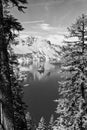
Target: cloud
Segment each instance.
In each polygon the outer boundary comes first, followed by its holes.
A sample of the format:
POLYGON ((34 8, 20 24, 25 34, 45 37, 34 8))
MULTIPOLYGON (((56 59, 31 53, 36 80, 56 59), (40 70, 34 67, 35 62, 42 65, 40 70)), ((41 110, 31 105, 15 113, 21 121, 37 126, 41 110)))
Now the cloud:
POLYGON ((41 24, 39 24, 40 29, 44 30, 45 31, 51 31, 56 29, 56 27, 53 27, 49 25, 51 24, 43 23, 41 24))
POLYGON ((43 23, 45 21, 43 20, 39 20, 35 21, 27 21, 21 22, 24 24, 32 24, 43 23))
POLYGON ((42 30, 49 31, 51 28, 49 24, 44 23, 39 25, 42 30))
POLYGON ((43 24, 38 24, 36 28, 38 28, 42 30, 43 31, 45 31, 51 34, 52 33, 54 33, 60 35, 65 35, 67 32, 66 28, 60 25, 58 26, 50 26, 52 25, 45 23, 41 23, 43 24))

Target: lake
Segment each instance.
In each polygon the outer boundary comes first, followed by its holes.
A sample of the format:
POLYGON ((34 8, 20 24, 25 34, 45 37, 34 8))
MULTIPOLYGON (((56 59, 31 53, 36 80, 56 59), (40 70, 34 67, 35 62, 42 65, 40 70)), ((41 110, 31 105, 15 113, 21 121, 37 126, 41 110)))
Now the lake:
POLYGON ((51 114, 54 114, 55 117, 55 113, 57 105, 57 104, 53 101, 57 99, 58 95, 58 90, 57 92, 58 84, 58 80, 60 80, 60 76, 59 74, 60 68, 58 64, 57 65, 51 64, 47 62, 43 62, 39 63, 35 62, 33 64, 26 67, 26 66, 21 68, 21 71, 24 71, 26 74, 26 78, 24 82, 24 84, 26 84, 28 85, 25 85, 24 92, 24 99, 26 103, 27 103, 29 107, 28 106, 28 111, 29 111, 33 119, 37 122, 39 121, 42 116, 44 117, 47 122, 51 119, 50 118, 51 114))

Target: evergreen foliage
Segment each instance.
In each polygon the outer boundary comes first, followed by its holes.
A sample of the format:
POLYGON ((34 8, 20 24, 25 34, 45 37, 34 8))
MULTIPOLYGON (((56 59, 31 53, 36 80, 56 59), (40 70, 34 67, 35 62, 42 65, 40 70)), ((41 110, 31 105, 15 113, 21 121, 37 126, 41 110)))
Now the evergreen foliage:
POLYGON ((45 120, 42 116, 40 120, 40 121, 36 130, 46 130, 46 125, 45 120))
POLYGON ((18 130, 23 129, 23 130, 27 129, 26 127, 24 109, 25 111, 25 105, 22 100, 23 92, 23 87, 20 85, 18 80, 16 79, 18 78, 17 75, 14 70, 15 70, 14 66, 17 65, 15 54, 11 53, 11 44, 14 43, 15 43, 15 37, 17 36, 15 33, 15 29, 16 31, 20 31, 23 29, 21 25, 13 16, 9 15, 8 14, 9 11, 3 9, 6 9, 10 4, 10 2, 17 7, 21 12, 24 7, 25 9, 25 7, 21 5, 26 3, 26 0, 0 0, 0 123, 3 128, 3 129, 10 130, 14 130, 12 129, 18 130))
POLYGON ((52 114, 48 125, 48 130, 53 130, 54 124, 54 116, 52 114))
POLYGON ((28 130, 32 130, 32 120, 29 112, 27 112, 26 115, 27 129, 28 130))
POLYGON ((86 130, 87 128, 87 16, 83 14, 82 15, 82 16, 77 19, 75 24, 71 24, 73 25, 69 28, 68 27, 69 34, 70 35, 66 36, 65 44, 62 48, 61 46, 61 55, 62 67, 61 71, 63 76, 61 82, 59 82, 59 90, 60 98, 61 99, 57 100, 58 104, 56 113, 58 114, 57 122, 56 125, 58 130, 86 130))
MULTIPOLYGON (((15 60, 15 65, 13 67, 15 68, 10 69, 11 75, 12 88, 13 102, 14 117, 14 126, 15 130, 22 130, 20 129, 25 130, 27 129, 27 127, 25 115, 25 111, 27 106, 26 105, 23 101, 23 91, 22 80, 20 80, 20 78, 19 74, 20 74, 18 70, 17 71, 18 67, 16 69, 17 64, 16 66, 16 62, 15 60)), ((11 59, 16 59, 14 57, 16 56, 13 54, 13 58, 11 59)), ((12 61, 13 63, 13 60, 12 61)))

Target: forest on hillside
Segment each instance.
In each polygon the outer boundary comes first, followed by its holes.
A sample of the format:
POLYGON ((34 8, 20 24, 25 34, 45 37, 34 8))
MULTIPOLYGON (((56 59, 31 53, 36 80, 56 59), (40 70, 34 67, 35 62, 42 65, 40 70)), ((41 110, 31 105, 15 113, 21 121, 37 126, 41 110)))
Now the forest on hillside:
POLYGON ((0 130, 86 130, 87 128, 87 74, 87 15, 83 14, 77 18, 75 22, 71 26, 67 28, 67 32, 68 32, 63 42, 64 44, 61 46, 57 46, 59 47, 59 51, 57 52, 60 57, 61 70, 60 71, 63 80, 59 82, 58 83, 58 92, 59 98, 54 100, 57 104, 57 108, 55 108, 57 117, 54 121, 54 115, 52 114, 49 120, 49 124, 46 124, 46 120, 44 118, 44 114, 43 116, 38 123, 35 123, 32 118, 30 112, 27 111, 27 105, 24 101, 23 99, 24 95, 24 89, 23 83, 24 79, 21 76, 20 70, 18 66, 19 64, 17 59, 17 55, 15 54, 13 50, 12 45, 16 45, 19 44, 16 39, 17 39, 19 32, 23 30, 24 29, 21 24, 11 13, 11 9, 12 7, 16 7, 19 12, 24 12, 27 7, 28 1, 26 0, 0 0, 0 130))

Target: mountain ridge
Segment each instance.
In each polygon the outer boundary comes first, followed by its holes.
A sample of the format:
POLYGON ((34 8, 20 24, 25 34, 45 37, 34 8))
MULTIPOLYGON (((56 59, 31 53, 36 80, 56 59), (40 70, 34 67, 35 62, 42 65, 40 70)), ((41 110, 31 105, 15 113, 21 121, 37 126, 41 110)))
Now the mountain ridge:
POLYGON ((27 36, 29 37, 26 37, 22 39, 23 38, 18 38, 19 43, 20 44, 14 47, 14 51, 17 55, 21 55, 23 60, 24 58, 22 57, 28 57, 26 56, 27 54, 30 61, 30 58, 29 53, 31 56, 32 60, 34 60, 41 61, 39 60, 45 61, 49 61, 54 60, 58 61, 59 59, 58 50, 59 52, 59 45, 51 44, 53 43, 49 40, 42 38, 38 37, 40 38, 32 36, 27 36))

